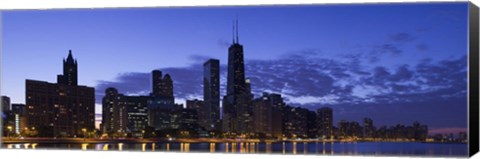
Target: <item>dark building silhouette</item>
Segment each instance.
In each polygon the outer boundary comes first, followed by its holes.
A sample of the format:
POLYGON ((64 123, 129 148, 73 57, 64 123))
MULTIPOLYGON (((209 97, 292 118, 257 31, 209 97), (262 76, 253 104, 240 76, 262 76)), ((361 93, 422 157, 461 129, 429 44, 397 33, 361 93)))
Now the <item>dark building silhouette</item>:
POLYGON ((152 96, 173 97, 173 82, 169 74, 165 74, 162 79, 162 72, 159 70, 153 70, 152 73, 152 96))
POLYGON ((68 56, 66 60, 64 58, 63 63, 63 75, 58 75, 57 78, 57 83, 62 84, 74 86, 78 85, 78 74, 77 63, 76 59, 73 58, 71 49, 69 52, 68 56))
POLYGON ((317 111, 318 119, 317 117, 319 137, 326 139, 329 139, 333 137, 333 132, 332 128, 333 124, 333 112, 331 108, 327 107, 325 107, 317 109, 317 111))
POLYGON ((3 136, 7 136, 5 137, 11 136, 15 134, 15 114, 11 111, 5 111, 4 113, 3 111, 1 115, 2 119, 2 132, 3 136))
POLYGON ((118 91, 114 88, 107 88, 105 92, 105 95, 102 100, 102 125, 101 129, 103 133, 111 134, 116 133, 125 133, 126 129, 126 116, 124 115, 126 111, 125 108, 123 108, 119 106, 119 102, 120 100, 118 91))
POLYGON ((154 96, 161 96, 161 88, 163 80, 162 76, 162 72, 159 70, 153 70, 152 73, 152 91, 151 95, 154 96))
POLYGON ((271 102, 272 108, 272 133, 273 137, 278 138, 282 138, 283 136, 283 115, 282 117, 284 106, 285 108, 285 104, 283 100, 283 99, 280 94, 271 93, 268 97, 270 104, 271 102))
POLYGON ((375 129, 373 125, 373 120, 369 118, 364 118, 363 132, 364 136, 363 137, 367 139, 373 138, 374 137, 375 129))
POLYGON ((273 94, 263 93, 262 97, 258 98, 253 101, 253 120, 254 132, 257 133, 258 137, 265 137, 282 138, 282 110, 284 106, 283 100, 279 94, 273 94))
POLYGON ((77 63, 73 59, 71 52, 70 50, 66 62, 64 59, 64 74, 59 76, 60 77, 58 83, 50 83, 42 81, 31 80, 27 79, 26 82, 26 95, 27 117, 27 123, 28 127, 35 127, 38 131, 40 136, 50 137, 54 136, 61 137, 75 137, 84 136, 86 132, 92 132, 95 128, 95 107, 94 87, 77 86, 77 63))
MULTIPOLYGON (((233 41, 233 44, 229 46, 228 53, 228 63, 227 84, 227 95, 236 95, 245 94, 247 89, 246 86, 245 80, 244 59, 244 54, 243 47, 238 41, 233 41)), ((238 34, 237 37, 238 39, 238 34)))
POLYGON ((417 141, 425 141, 427 139, 428 135, 428 126, 426 125, 422 125, 417 121, 415 121, 412 126, 414 130, 413 129, 414 133, 413 138, 417 141))
POLYGON ((339 132, 338 137, 342 139, 362 138, 363 133, 362 132, 362 128, 358 122, 353 121, 349 122, 350 121, 341 120, 339 123, 339 132))
POLYGON ((173 99, 169 97, 163 97, 159 96, 161 97, 151 97, 148 101, 147 105, 148 115, 148 125, 155 128, 156 130, 171 129, 175 127, 175 123, 171 121, 172 117, 172 114, 177 110, 182 108, 180 107, 174 103, 173 99))
POLYGON ((178 125, 172 119, 172 114, 183 106, 176 105, 174 101, 173 88, 173 81, 168 73, 162 79, 162 72, 159 70, 152 70, 152 92, 150 97, 147 101, 147 113, 148 125, 152 127, 156 130, 160 130, 171 129, 178 127, 178 125))
POLYGON ((272 137, 272 125, 273 121, 272 112, 273 107, 269 101, 268 96, 269 95, 265 94, 263 96, 254 100, 253 105, 253 120, 255 121, 253 125, 254 127, 254 132, 261 137, 272 137))
POLYGON ((176 125, 177 124, 179 125, 175 128, 179 130, 177 136, 180 137, 184 138, 199 137, 199 132, 201 132, 201 129, 199 124, 198 123, 199 117, 197 113, 197 110, 188 108, 184 109, 179 109, 174 112, 172 116, 172 119, 176 125))
POLYGON ((245 93, 247 94, 251 94, 251 85, 250 80, 251 79, 247 78, 245 80, 245 89, 246 87, 245 93))
POLYGON ((307 137, 310 138, 318 138, 319 134, 318 116, 316 112, 315 111, 311 111, 307 109, 308 110, 307 115, 307 137))
POLYGON ((286 106, 283 111, 283 117, 284 119, 283 132, 286 138, 305 138, 307 137, 308 129, 307 122, 308 110, 304 108, 296 107, 286 106))
POLYGON ((195 110, 197 118, 198 118, 197 123, 199 126, 205 129, 210 128, 209 116, 209 112, 208 109, 205 108, 205 102, 201 100, 195 99, 193 100, 186 100, 186 108, 190 110, 195 110))
POLYGON ((108 134, 112 136, 120 136, 141 137, 147 126, 148 119, 147 118, 147 103, 150 97, 146 96, 128 96, 121 94, 114 88, 106 88, 106 94, 103 99, 102 128, 102 132, 108 134))
POLYGON ((126 109, 126 116, 127 120, 126 129, 127 135, 131 136, 132 137, 142 137, 146 127, 148 126, 147 111, 147 104, 149 97, 147 96, 128 96, 122 95, 119 104, 126 109))
POLYGON ((26 108, 25 104, 21 104, 15 103, 10 105, 12 107, 11 111, 14 115, 14 124, 15 122, 14 130, 16 134, 19 134, 23 131, 21 130, 25 130, 26 126, 26 108))
POLYGON ((11 110, 10 98, 7 96, 1 96, 2 110, 2 112, 6 112, 10 110, 11 110))
POLYGON ((204 76, 203 81, 204 97, 203 95, 204 101, 204 105, 203 109, 207 112, 207 124, 201 126, 206 126, 205 128, 210 131, 214 130, 219 131, 221 127, 220 118, 220 75, 219 73, 220 69, 219 64, 219 60, 215 59, 210 59, 203 64, 204 70, 203 68, 204 76))
POLYGON ((160 96, 172 97, 172 98, 174 97, 173 92, 173 82, 169 74, 165 74, 165 75, 161 83, 160 92, 160 96))
POLYGON ((1 96, 1 108, 0 117, 2 117, 2 120, 0 120, 2 125, 2 132, 4 136, 9 136, 14 132, 13 129, 15 124, 14 121, 14 114, 11 110, 10 105, 10 98, 6 96, 1 96))
POLYGON ((2 96, 2 102, 3 106, 11 106, 10 110, 3 111, 2 113, 3 131, 3 135, 6 136, 19 135, 24 128, 26 128, 26 114, 25 105, 23 104, 10 104, 10 101, 8 97, 4 96, 2 96))
POLYGON ((15 113, 23 116, 26 115, 26 108, 25 104, 24 104, 15 103, 11 104, 12 109, 10 110, 15 113))
POLYGON ((237 30, 236 40, 233 40, 233 44, 229 48, 228 62, 227 85, 227 93, 223 100, 222 128, 225 133, 232 136, 242 136, 246 137, 254 135, 253 130, 252 105, 251 107, 252 96, 247 90, 245 78, 243 47, 238 40, 238 21, 237 24, 237 30))

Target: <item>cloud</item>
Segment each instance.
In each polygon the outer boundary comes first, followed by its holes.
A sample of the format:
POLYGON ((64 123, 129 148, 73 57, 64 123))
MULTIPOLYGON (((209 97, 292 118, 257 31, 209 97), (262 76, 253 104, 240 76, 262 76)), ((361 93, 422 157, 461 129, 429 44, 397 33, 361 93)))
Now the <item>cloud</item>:
POLYGON ((192 61, 193 61, 194 64, 200 64, 204 65, 202 64, 209 59, 211 59, 211 57, 207 56, 195 55, 191 55, 190 57, 189 55, 189 59, 192 61))
POLYGON ((217 45, 222 48, 228 48, 231 44, 233 42, 229 41, 228 41, 224 39, 221 39, 217 40, 217 45))
POLYGON ((405 42, 409 42, 415 40, 415 36, 414 38, 411 34, 403 32, 401 33, 399 33, 392 35, 389 36, 389 39, 395 42, 399 42, 400 43, 405 42))
MULTIPOLYGON (((425 59, 414 65, 384 66, 372 66, 367 62, 348 62, 358 60, 365 60, 360 57, 337 59, 325 58, 318 56, 318 51, 306 50, 283 55, 275 59, 265 60, 245 60, 246 77, 250 78, 252 91, 257 97, 263 92, 280 93, 288 104, 295 106, 301 106, 312 110, 325 106, 329 106, 340 112, 338 118, 359 120, 363 117, 369 117, 373 115, 387 119, 394 119, 393 117, 410 122, 409 116, 414 116, 414 118, 433 126, 441 127, 440 120, 444 122, 443 126, 464 126, 466 122, 462 120, 466 113, 462 107, 466 107, 467 71, 467 56, 436 61, 425 59), (457 118, 453 121, 443 121, 444 118, 451 118, 457 118), (443 118, 437 120, 430 118, 443 118)), ((203 62, 208 57, 195 57, 196 62, 187 67, 169 68, 160 68, 161 72, 170 74, 174 82, 174 92, 176 99, 202 98, 203 94, 202 82, 203 76, 203 62)), ((150 93, 150 73, 136 73, 132 72, 119 74, 115 81, 100 81, 96 87, 97 91, 97 100, 101 98, 106 87, 115 87, 122 93, 150 93)), ((220 82, 221 96, 225 96, 227 69, 225 61, 220 70, 221 78, 220 82)))
MULTIPOLYGON (((455 95, 462 95, 461 91, 466 88, 466 57, 450 60, 444 60, 436 63, 426 60, 412 68, 408 65, 401 65, 390 71, 386 67, 378 66, 370 70, 361 66, 353 69, 350 64, 330 59, 312 57, 315 53, 310 54, 303 52, 299 53, 273 60, 246 60, 246 76, 251 80, 253 93, 259 95, 266 90, 277 93, 281 93, 288 97, 297 104, 320 103, 334 103, 311 99, 324 99, 331 95, 336 95, 335 102, 339 103, 357 101, 362 99, 352 99, 352 97, 363 98, 364 102, 372 98, 379 98, 371 101, 400 100, 407 97, 414 102, 416 98, 407 95, 422 93, 426 95, 428 93, 444 97, 455 95), (376 91, 362 91, 358 89, 372 89, 376 91), (298 99, 306 99, 299 103, 298 99)), ((180 98, 199 97, 203 96, 203 66, 199 62, 188 67, 176 68, 161 68, 162 72, 170 74, 174 82, 174 92, 176 97, 180 98)), ((96 88, 100 98, 107 87, 115 87, 121 92, 127 94, 148 94, 150 90, 150 73, 124 73, 119 75, 115 81, 100 81, 96 88)), ((226 66, 221 64, 221 94, 225 96, 226 80, 226 66)))
POLYGON ((379 54, 383 54, 398 55, 402 53, 404 51, 399 48, 399 47, 394 44, 381 44, 383 45, 376 46, 374 50, 373 49, 372 54, 376 55, 379 54))
POLYGON ((108 81, 100 80, 102 81, 97 81, 97 85, 95 86, 96 102, 100 104, 102 99, 105 94, 105 90, 110 87, 114 87, 115 88, 120 92, 126 94, 140 94, 146 90, 148 90, 150 85, 150 73, 130 72, 126 72, 128 73, 122 73, 117 75, 117 78, 113 81, 108 81))
POLYGON ((420 51, 427 51, 429 48, 429 46, 423 43, 419 44, 417 44, 416 47, 417 50, 420 51))

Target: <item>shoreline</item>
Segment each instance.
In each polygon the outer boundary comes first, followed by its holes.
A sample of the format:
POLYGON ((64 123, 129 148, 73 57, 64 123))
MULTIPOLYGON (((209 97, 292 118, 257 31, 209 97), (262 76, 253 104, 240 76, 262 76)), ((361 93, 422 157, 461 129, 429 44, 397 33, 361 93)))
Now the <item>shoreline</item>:
POLYGON ((93 144, 102 143, 270 143, 287 142, 308 143, 312 142, 323 143, 383 143, 407 143, 407 142, 443 144, 469 144, 465 142, 437 142, 433 141, 429 142, 423 141, 406 141, 378 140, 374 141, 368 140, 314 140, 310 139, 300 140, 296 139, 282 140, 260 139, 224 139, 208 138, 186 139, 169 139, 165 138, 151 139, 135 139, 131 138, 119 139, 105 139, 85 138, 87 139, 79 138, 34 138, 16 139, 12 139, 2 138, 2 144, 11 144, 34 143, 67 144, 74 143, 89 143, 93 144))

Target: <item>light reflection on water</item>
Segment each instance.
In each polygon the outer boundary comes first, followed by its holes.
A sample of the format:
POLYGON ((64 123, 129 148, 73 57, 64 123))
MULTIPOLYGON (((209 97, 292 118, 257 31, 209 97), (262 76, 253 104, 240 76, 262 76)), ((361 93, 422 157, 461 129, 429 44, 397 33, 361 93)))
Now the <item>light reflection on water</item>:
POLYGON ((467 144, 459 144, 423 143, 407 142, 403 143, 385 142, 308 142, 262 142, 258 143, 252 142, 199 143, 187 143, 166 142, 162 143, 102 143, 60 144, 33 143, 15 144, 3 144, 2 147, 9 149, 71 149, 107 151, 169 151, 192 152, 227 153, 264 153, 269 154, 276 153, 297 155, 295 154, 342 155, 409 155, 432 156, 467 156, 467 144))

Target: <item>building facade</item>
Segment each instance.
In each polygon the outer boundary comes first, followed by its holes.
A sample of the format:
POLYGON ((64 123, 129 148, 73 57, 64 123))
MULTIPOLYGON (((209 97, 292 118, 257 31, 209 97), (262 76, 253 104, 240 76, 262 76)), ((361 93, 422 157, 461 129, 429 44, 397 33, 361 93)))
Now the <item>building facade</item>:
MULTIPOLYGON (((252 96, 247 90, 247 86, 245 78, 244 55, 243 46, 239 43, 238 38, 238 32, 235 40, 228 50, 228 61, 227 84, 227 93, 223 100, 222 128, 224 132, 228 136, 236 137, 235 136, 245 137, 254 136, 253 123, 252 96)), ((238 31, 238 24, 237 26, 237 33, 238 31)))
POLYGON ((333 136, 333 128, 332 130, 333 124, 333 111, 331 108, 327 107, 325 107, 317 109, 317 113, 318 131, 319 137, 325 139, 331 139, 333 136))
POLYGON ((162 72, 159 70, 153 70, 152 73, 152 96, 156 96, 171 97, 173 98, 174 97, 173 92, 173 82, 169 74, 165 74, 162 78, 162 72))
POLYGON ((67 60, 64 60, 64 74, 58 76, 58 83, 50 83, 42 81, 31 80, 27 79, 26 82, 26 114, 28 127, 35 127, 39 132, 39 136, 52 137, 77 137, 84 136, 86 132, 94 131, 95 127, 95 102, 94 89, 93 87, 81 86, 77 85, 77 64, 69 50, 69 54, 67 60))
POLYGON ((1 101, 2 105, 1 109, 2 107, 2 112, 6 112, 12 109, 9 107, 11 107, 10 98, 7 96, 1 96, 1 101))
POLYGON ((186 100, 186 108, 190 110, 194 110, 198 119, 197 122, 197 123, 201 128, 206 129, 210 128, 209 116, 210 114, 208 110, 205 105, 205 102, 201 100, 195 99, 193 100, 186 100))
POLYGON ((283 111, 283 116, 284 120, 283 131, 284 136, 288 138, 306 138, 308 133, 307 120, 308 110, 303 108, 298 107, 286 106, 284 110, 283 111))
POLYGON ((106 88, 106 94, 103 99, 102 103, 103 103, 102 107, 103 111, 102 116, 102 132, 110 135, 116 137, 121 136, 138 137, 142 137, 145 130, 148 125, 147 110, 148 100, 151 98, 148 96, 128 96, 121 94, 114 88, 106 88))
POLYGON ((219 60, 215 59, 210 59, 203 64, 203 71, 204 75, 203 82, 204 96, 203 94, 204 102, 204 108, 207 113, 207 120, 208 124, 204 125, 207 130, 212 131, 221 131, 220 110, 220 77, 219 70, 220 72, 219 60))
POLYGON ((363 130, 363 135, 364 139, 369 139, 370 141, 373 137, 374 138, 375 129, 373 125, 373 120, 369 118, 364 118, 363 130))
POLYGON ((16 134, 21 134, 22 131, 26 129, 24 128, 28 128, 26 125, 26 108, 25 104, 21 104, 15 103, 10 105, 12 109, 11 111, 14 115, 14 124, 15 122, 14 130, 16 134))

